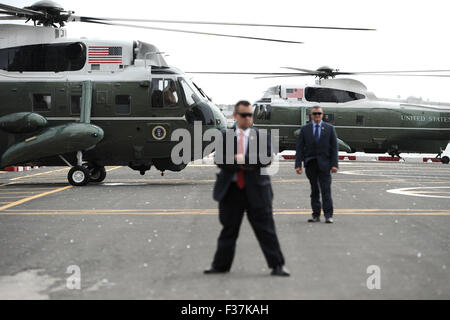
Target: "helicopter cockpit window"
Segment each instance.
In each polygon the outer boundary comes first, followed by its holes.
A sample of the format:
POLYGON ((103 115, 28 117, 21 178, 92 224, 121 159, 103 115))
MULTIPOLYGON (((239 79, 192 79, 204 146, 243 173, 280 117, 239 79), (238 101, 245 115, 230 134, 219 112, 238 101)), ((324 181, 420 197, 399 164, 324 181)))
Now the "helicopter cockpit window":
POLYGON ((183 90, 185 97, 186 102, 188 106, 191 106, 196 103, 202 100, 201 99, 202 94, 198 91, 194 85, 190 85, 186 79, 180 77, 179 81, 183 89, 183 90))
POLYGON ((116 95, 116 100, 115 98, 116 106, 116 114, 130 114, 131 110, 131 96, 129 95, 116 95))
POLYGON ((86 54, 85 45, 79 41, 74 43, 58 43, 48 44, 28 45, 19 47, 0 49, 0 69, 8 71, 31 72, 51 72, 74 71, 80 70, 84 67, 86 60, 86 54))
POLYGON ((342 103, 357 100, 364 99, 365 97, 364 95, 355 92, 343 90, 329 88, 325 88, 307 87, 305 96, 306 100, 313 102, 323 102, 338 103, 342 103))
POLYGON ((33 111, 49 111, 51 108, 51 94, 33 94, 33 111))
POLYGON ((178 105, 179 99, 177 91, 177 87, 175 81, 171 79, 152 79, 152 107, 156 108, 171 107, 175 107, 178 105))

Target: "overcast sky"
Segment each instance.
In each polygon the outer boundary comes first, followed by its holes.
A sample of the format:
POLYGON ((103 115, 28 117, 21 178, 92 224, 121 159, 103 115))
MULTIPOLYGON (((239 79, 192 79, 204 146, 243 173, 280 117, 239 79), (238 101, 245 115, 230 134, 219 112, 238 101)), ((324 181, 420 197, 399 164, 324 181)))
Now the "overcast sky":
MULTIPOLYGON (((391 0, 361 1, 352 0, 340 1, 261 0, 257 1, 231 0, 224 1, 208 0, 121 1, 91 0, 66 1, 61 0, 59 4, 78 15, 106 17, 172 19, 313 25, 322 26, 357 27, 377 28, 375 32, 317 30, 305 29, 273 29, 269 28, 165 25, 167 27, 236 34, 304 41, 304 44, 282 44, 258 41, 182 34, 167 32, 77 23, 70 23, 67 27, 69 37, 140 40, 152 43, 168 55, 166 59, 168 63, 185 71, 247 71, 280 72, 282 65, 312 69, 325 65, 345 71, 440 69, 450 69, 450 48, 449 39, 450 25, 448 1, 395 1, 391 0)), ((240 99, 257 100, 266 88, 279 84, 314 83, 314 78, 269 79, 259 80, 249 76, 204 76, 196 75, 192 78, 217 103, 233 103, 240 99)), ((432 100, 450 102, 450 78, 402 77, 372 77, 354 76, 380 97, 414 96, 432 100)), ((34 1, 1 1, 19 7, 29 6, 34 1)))

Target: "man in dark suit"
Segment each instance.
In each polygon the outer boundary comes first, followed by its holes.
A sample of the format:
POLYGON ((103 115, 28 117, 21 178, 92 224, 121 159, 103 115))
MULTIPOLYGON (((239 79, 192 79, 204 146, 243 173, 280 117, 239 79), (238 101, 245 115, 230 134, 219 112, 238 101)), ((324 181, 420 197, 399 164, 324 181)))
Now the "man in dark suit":
POLYGON ((218 174, 213 193, 214 199, 219 202, 219 220, 222 225, 222 229, 218 239, 217 248, 211 268, 203 271, 207 274, 228 272, 231 267, 235 252, 236 242, 243 217, 245 211, 269 266, 272 270, 271 275, 280 276, 289 276, 289 272, 284 267, 284 258, 282 254, 276 233, 272 210, 273 193, 269 176, 261 173, 261 168, 269 165, 272 154, 269 135, 267 141, 267 162, 263 161, 260 152, 259 144, 260 132, 253 126, 253 109, 249 101, 240 101, 235 105, 234 116, 236 123, 232 131, 233 147, 227 150, 227 132, 223 131, 223 148, 222 157, 216 153, 216 163, 221 170, 218 174), (233 161, 226 161, 227 155, 233 161))
POLYGON ((320 200, 320 193, 322 196, 322 201, 324 214, 326 223, 333 223, 333 204, 331 194, 331 172, 335 174, 338 170, 338 149, 337 136, 333 125, 323 122, 323 109, 319 106, 314 106, 311 111, 311 117, 312 121, 302 127, 296 145, 296 154, 295 169, 298 174, 302 174, 302 163, 304 163, 306 173, 311 185, 311 206, 313 211, 312 218, 307 222, 320 222, 320 215, 322 206, 320 200))

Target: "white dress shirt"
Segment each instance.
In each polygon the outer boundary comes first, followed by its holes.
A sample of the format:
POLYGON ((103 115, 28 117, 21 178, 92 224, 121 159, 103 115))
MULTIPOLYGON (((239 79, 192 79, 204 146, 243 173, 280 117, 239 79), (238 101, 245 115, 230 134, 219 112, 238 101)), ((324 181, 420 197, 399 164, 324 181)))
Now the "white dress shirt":
MULTIPOLYGON (((237 138, 237 150, 239 150, 238 145, 239 147, 241 136, 241 132, 245 133, 244 134, 244 154, 244 158, 247 152, 248 142, 251 129, 252 128, 248 128, 244 130, 239 128, 236 125, 236 129, 235 131, 237 138)), ((232 181, 236 182, 237 180, 237 173, 235 173, 232 181)))

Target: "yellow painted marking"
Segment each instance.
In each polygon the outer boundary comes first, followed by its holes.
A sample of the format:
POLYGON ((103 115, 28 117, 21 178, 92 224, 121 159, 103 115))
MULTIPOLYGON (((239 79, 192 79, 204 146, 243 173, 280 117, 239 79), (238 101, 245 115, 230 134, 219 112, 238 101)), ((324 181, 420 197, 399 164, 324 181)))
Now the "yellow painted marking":
MULTIPOLYGON (((87 210, 8 210, 1 213, 4 215, 95 215, 93 214, 102 215, 211 215, 219 213, 217 209, 188 209, 184 210, 174 209, 119 209, 115 210, 101 209, 97 210, 93 209, 87 210)), ((450 216, 450 210, 435 210, 427 209, 421 210, 399 209, 339 209, 334 212, 338 215, 394 215, 406 216, 410 215, 419 216, 450 216)), ((273 212, 278 215, 310 215, 311 211, 308 209, 280 209, 273 212)))
POLYGON ((48 174, 57 172, 65 170, 66 170, 70 169, 68 167, 66 168, 59 169, 43 172, 38 173, 24 176, 22 176, 10 179, 12 181, 19 180, 32 177, 48 174))
MULTIPOLYGON (((71 185, 70 185, 62 187, 35 195, 27 197, 0 207, 0 211, 3 211, 7 209, 24 203, 44 196, 59 192, 74 187, 71 185)), ((32 175, 21 177, 16 178, 16 179, 21 178, 25 178, 44 174, 61 171, 63 170, 67 170, 69 168, 62 168, 64 169, 59 169, 32 175)), ((117 166, 111 168, 105 171, 111 171, 123 167, 121 166, 117 166)))
MULTIPOLYGON (((160 211, 171 212, 183 210, 184 211, 211 211, 215 212, 219 209, 214 208, 204 209, 164 209, 158 208, 160 209, 49 209, 37 209, 32 211, 43 211, 66 212, 71 212, 75 211, 80 212, 136 212, 142 212, 146 211, 151 212, 160 211)), ((398 212, 403 212, 407 211, 416 212, 450 212, 450 210, 440 209, 376 209, 368 209, 349 208, 345 209, 335 209, 334 211, 338 213, 343 212, 377 212, 381 211, 398 212)), ((287 209, 277 209, 274 211, 281 212, 287 212, 307 210, 309 211, 309 209, 293 209, 289 208, 287 209)), ((28 209, 11 209, 7 211, 28 211, 28 209)))
POLYGON ((71 185, 63 187, 59 188, 58 188, 54 190, 42 193, 19 200, 6 205, 0 207, 0 211, 2 211, 11 207, 13 207, 24 203, 32 200, 38 198, 51 194, 59 192, 73 187, 71 185))
POLYGON ((54 188, 55 187, 36 187, 32 186, 28 187, 24 187, 23 184, 19 183, 9 183, 7 188, 0 189, 2 190, 2 192, 10 191, 8 190, 17 191, 25 191, 32 190, 34 190, 29 192, 33 192, 35 190, 50 190, 54 188))
MULTIPOLYGON (((37 191, 22 191, 18 192, 14 191, 9 192, 9 191, 7 192, 0 192, 0 195, 18 194, 25 194, 34 193, 37 191)), ((47 188, 47 190, 51 190, 51 188, 47 188)))
POLYGON ((9 199, 24 198, 28 196, 24 195, 21 195, 23 196, 14 196, 4 197, 0 197, 0 199, 9 199))
POLYGON ((115 170, 120 168, 123 166, 117 166, 113 167, 109 169, 106 170, 107 172, 115 170))

